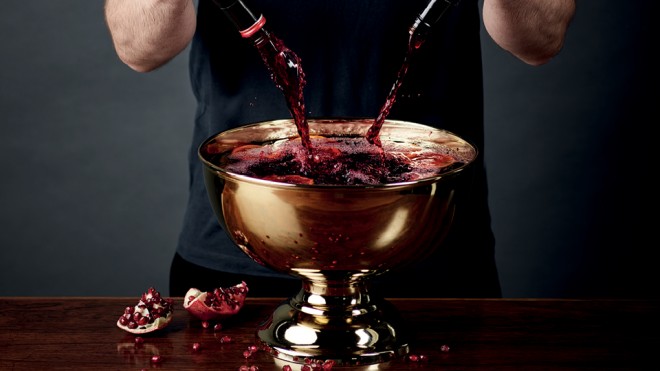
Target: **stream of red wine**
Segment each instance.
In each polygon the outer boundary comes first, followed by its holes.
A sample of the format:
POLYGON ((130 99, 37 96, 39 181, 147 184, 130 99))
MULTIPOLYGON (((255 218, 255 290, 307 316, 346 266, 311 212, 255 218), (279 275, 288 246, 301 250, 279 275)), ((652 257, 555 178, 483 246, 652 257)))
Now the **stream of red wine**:
POLYGON ((406 75, 410 66, 410 62, 415 52, 421 45, 421 41, 413 42, 412 39, 409 43, 406 55, 402 64, 398 72, 397 77, 389 93, 374 122, 367 132, 366 137, 369 143, 382 147, 380 139, 380 131, 385 120, 388 116, 392 107, 396 101, 398 92, 404 81, 406 75))
MULTIPOLYGON (((305 108, 303 89, 306 83, 305 76, 300 58, 279 39, 271 34, 267 41, 256 45, 261 56, 271 74, 271 78, 275 84, 284 94, 287 105, 295 123, 303 144, 307 150, 311 152, 311 144, 305 108)), ((404 81, 415 51, 420 48, 424 40, 418 36, 410 38, 406 55, 391 89, 373 124, 365 135, 368 142, 382 148, 380 138, 380 131, 396 100, 398 92, 404 81)))
POLYGON ((305 104, 303 92, 306 83, 305 76, 300 58, 295 53, 285 46, 281 40, 271 34, 267 39, 256 45, 263 61, 270 72, 271 78, 275 84, 284 94, 287 106, 293 118, 304 147, 309 151, 311 148, 311 143, 305 109, 305 104))

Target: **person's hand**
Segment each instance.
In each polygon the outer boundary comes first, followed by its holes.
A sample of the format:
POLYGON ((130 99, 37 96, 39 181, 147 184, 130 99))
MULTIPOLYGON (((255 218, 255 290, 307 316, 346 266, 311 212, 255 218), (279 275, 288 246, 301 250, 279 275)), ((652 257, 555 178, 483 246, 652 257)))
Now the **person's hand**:
POLYGON ((575 12, 575 0, 484 0, 483 9, 483 20, 485 28, 491 37, 499 46, 508 51, 521 60, 531 65, 540 65, 548 62, 562 50, 566 32, 575 12))
POLYGON ((155 69, 166 63, 180 53, 189 43, 193 36, 196 25, 196 14, 193 0, 106 0, 104 12, 116 51, 120 59, 131 68, 140 72, 147 72, 155 69))

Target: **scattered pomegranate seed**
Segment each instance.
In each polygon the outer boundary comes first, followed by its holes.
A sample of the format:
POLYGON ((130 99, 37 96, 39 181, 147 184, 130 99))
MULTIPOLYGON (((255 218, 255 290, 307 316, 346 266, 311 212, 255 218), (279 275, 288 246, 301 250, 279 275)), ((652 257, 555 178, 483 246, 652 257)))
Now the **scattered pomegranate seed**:
POLYGON ((419 357, 419 361, 422 362, 428 361, 428 357, 426 355, 420 354, 419 357))
POLYGON ((201 348, 201 344, 198 342, 196 342, 192 344, 192 347, 193 351, 199 351, 201 348))
POLYGON ((222 324, 218 323, 214 325, 213 329, 214 331, 218 331, 222 330, 222 324))
POLYGON ((135 337, 134 341, 136 345, 140 345, 144 343, 144 339, 142 337, 138 336, 136 337, 135 337))
POLYGON ((225 335, 220 338, 220 342, 223 343, 228 343, 232 342, 232 338, 229 336, 225 335))
POLYGON ((419 357, 418 356, 414 354, 410 354, 409 356, 408 354, 408 359, 413 362, 417 362, 419 361, 419 357))
POLYGON ((246 365, 241 365, 238 370, 239 371, 249 371, 249 367, 246 365))
POLYGON ((243 357, 245 358, 249 358, 252 354, 253 353, 248 350, 245 350, 243 353, 243 357))
POLYGON ((282 371, 292 371, 292 367, 289 365, 285 365, 282 367, 282 371))
POLYGON ((208 321, 202 321, 201 326, 202 324, 202 327, 206 329, 209 328, 210 324, 208 321))
POLYGON ((444 352, 448 352, 450 349, 451 348, 447 345, 442 345, 440 348, 441 351, 444 352))
POLYGON ((259 371, 259 367, 255 365, 251 365, 253 366, 250 366, 249 371, 259 371))
POLYGON ((258 351, 259 348, 255 345, 252 345, 248 347, 248 351, 249 350, 254 353, 254 352, 258 351))
POLYGON ((154 363, 159 363, 163 360, 162 359, 160 355, 153 355, 151 358, 151 362, 154 363))

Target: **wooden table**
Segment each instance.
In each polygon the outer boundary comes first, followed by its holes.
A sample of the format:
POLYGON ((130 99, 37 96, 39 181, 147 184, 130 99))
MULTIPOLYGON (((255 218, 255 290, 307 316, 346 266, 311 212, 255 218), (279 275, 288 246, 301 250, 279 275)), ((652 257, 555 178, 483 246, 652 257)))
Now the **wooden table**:
MULTIPOLYGON (((418 299, 390 299, 415 331, 410 353, 429 357, 424 363, 401 359, 371 367, 333 368, 333 370, 652 370, 660 370, 660 302, 631 300, 521 300, 499 299, 488 300, 418 299), (450 347, 448 351, 441 351, 442 344, 450 347)), ((138 298, 102 298, 98 297, 62 298, 0 297, 0 370, 137 370, 146 369, 179 370, 238 370, 241 365, 257 365, 260 370, 282 370, 282 363, 276 363, 266 352, 258 352, 247 360, 242 352, 255 342, 255 328, 282 299, 249 298, 242 311, 219 332, 203 328, 181 306, 182 298, 175 298, 176 308, 174 321, 167 328, 152 335, 143 336, 144 344, 136 346, 133 335, 118 329, 115 323, 125 307, 136 303, 138 298), (149 362, 153 354, 161 354, 162 362, 156 366, 149 362), (223 343, 218 339, 226 334, 232 338, 231 343, 223 343), (201 343, 201 350, 192 350, 193 343, 201 343)))

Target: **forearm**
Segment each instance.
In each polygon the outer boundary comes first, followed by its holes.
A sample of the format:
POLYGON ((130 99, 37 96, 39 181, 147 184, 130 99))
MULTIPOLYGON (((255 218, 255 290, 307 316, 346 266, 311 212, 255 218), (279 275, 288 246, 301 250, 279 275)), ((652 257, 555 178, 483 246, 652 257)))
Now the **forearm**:
POLYGON ((117 53, 120 59, 130 67, 139 72, 148 72, 161 66, 176 56, 188 45, 195 31, 196 23, 195 8, 192 0, 106 0, 104 10, 107 24, 117 53))
POLYGON ((483 20, 485 28, 493 40, 501 47, 523 61, 531 65, 540 65, 546 63, 559 53, 563 46, 566 32, 575 11, 575 0, 484 0, 483 11, 483 20))

